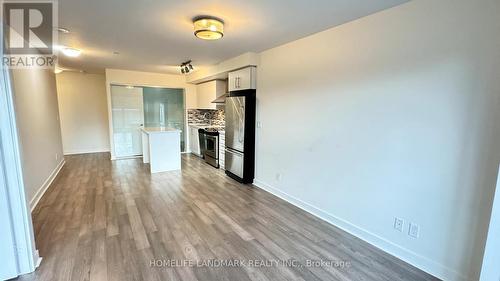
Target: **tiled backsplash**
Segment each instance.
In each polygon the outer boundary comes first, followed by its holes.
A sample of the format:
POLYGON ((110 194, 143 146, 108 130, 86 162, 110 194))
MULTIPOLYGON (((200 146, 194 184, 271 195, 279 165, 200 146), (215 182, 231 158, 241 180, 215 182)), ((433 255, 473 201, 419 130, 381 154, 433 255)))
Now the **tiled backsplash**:
POLYGON ((208 124, 216 126, 225 126, 225 116, 224 109, 213 110, 211 109, 188 109, 188 124, 208 124))

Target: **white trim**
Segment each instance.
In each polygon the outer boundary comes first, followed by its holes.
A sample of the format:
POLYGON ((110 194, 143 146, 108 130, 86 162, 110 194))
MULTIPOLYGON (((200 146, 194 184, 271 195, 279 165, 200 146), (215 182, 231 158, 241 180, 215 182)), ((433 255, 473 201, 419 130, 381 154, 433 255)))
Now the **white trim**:
MULTIPOLYGON (((0 128, 1 134, 0 149, 2 149, 3 162, 5 169, 5 182, 8 194, 13 227, 13 237, 15 241, 17 256, 17 274, 20 275, 35 271, 35 255, 36 247, 35 243, 32 223, 25 192, 17 128, 10 73, 7 69, 2 67, 0 70, 0 128)), ((0 21, 0 35, 4 27, 0 21)), ((2 51, 0 47, 0 56, 2 55, 2 51)))
POLYGON ((500 280, 500 166, 499 171, 497 175, 497 180, 493 203, 491 212, 490 221, 485 248, 482 267, 480 277, 480 281, 496 280, 500 280))
POLYGON ((280 198, 309 213, 355 236, 385 252, 443 280, 467 281, 470 280, 458 272, 454 270, 420 255, 412 251, 398 245, 364 229, 312 205, 286 193, 260 180, 255 179, 253 185, 280 198))
POLYGON ((36 263, 35 264, 35 268, 38 268, 39 267, 41 263, 43 258, 39 255, 39 251, 37 249, 35 252, 35 259, 36 263))
POLYGON ((64 158, 56 167, 52 172, 50 175, 38 190, 30 202, 30 209, 32 213, 33 211, 46 191, 50 186, 59 173, 65 163, 65 162, 64 158))
POLYGON ((91 149, 75 150, 63 151, 64 155, 69 155, 84 154, 97 153, 101 153, 110 152, 110 149, 108 148, 105 148, 101 149, 91 149))
POLYGON ((111 90, 111 84, 108 80, 108 76, 106 71, 105 70, 106 91, 107 108, 108 118, 109 141, 110 147, 110 159, 112 160, 116 160, 114 146, 114 137, 112 109, 111 90))
POLYGON ((143 157, 142 153, 141 155, 123 156, 125 157, 115 157, 111 158, 111 161, 122 160, 130 159, 141 158, 143 157))

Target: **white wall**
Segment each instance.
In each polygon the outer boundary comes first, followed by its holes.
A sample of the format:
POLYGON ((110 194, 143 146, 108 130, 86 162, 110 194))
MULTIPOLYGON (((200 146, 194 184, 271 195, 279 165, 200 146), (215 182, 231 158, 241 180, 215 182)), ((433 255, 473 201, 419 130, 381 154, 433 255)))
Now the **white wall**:
MULTIPOLYGON (((196 85, 186 83, 186 77, 183 75, 177 75, 157 73, 112 69, 106 69, 106 86, 108 105, 108 109, 109 127, 112 159, 114 159, 114 155, 112 141, 113 143, 112 134, 113 136, 110 96, 110 85, 114 84, 127 85, 146 86, 172 88, 182 88, 185 92, 185 103, 186 109, 196 108, 197 104, 196 89, 196 85)), ((187 109, 186 112, 185 121, 186 149, 187 151, 189 147, 187 121, 187 109)))
POLYGON ((27 198, 32 209, 52 180, 64 163, 59 118, 55 74, 49 70, 13 70, 11 78, 14 96, 22 162, 25 188, 27 198))
POLYGON ((190 83, 200 83, 216 79, 223 79, 227 78, 227 72, 249 66, 254 66, 258 65, 259 59, 259 54, 251 52, 247 52, 239 56, 223 61, 216 65, 209 66, 203 67, 196 67, 196 71, 192 72, 186 76, 186 81, 190 83))
POLYGON ((258 69, 258 119, 263 125, 257 132, 256 179, 257 184, 313 212, 387 251, 439 277, 449 280, 478 278, 500 154, 499 142, 500 97, 500 0, 417 0, 263 52, 258 69), (420 239, 414 239, 407 235, 409 221, 420 225, 420 239), (404 233, 393 230, 395 216, 406 219, 404 233))
POLYGON ((107 104, 105 80, 105 75, 101 74, 91 74, 72 72, 63 72, 56 75, 62 138, 64 154, 73 154, 110 151, 109 141, 107 104))

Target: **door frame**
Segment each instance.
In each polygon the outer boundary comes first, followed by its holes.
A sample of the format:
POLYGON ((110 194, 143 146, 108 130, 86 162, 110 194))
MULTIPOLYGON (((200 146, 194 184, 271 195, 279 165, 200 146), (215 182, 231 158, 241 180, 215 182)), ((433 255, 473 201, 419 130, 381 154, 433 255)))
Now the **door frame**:
POLYGON ((483 281, 496 280, 500 281, 500 164, 499 167, 499 171, 497 177, 497 181, 495 193, 491 212, 490 221, 485 248, 482 267, 480 276, 480 280, 483 281))
MULTIPOLYGON (((39 264, 41 260, 36 249, 35 244, 31 214, 25 193, 19 144, 18 133, 16 122, 15 111, 11 81, 11 72, 7 69, 1 66, 0 72, 0 149, 2 150, 0 162, 0 166, 3 170, 5 179, 5 188, 10 211, 12 226, 12 235, 14 243, 13 247, 16 254, 17 274, 20 275, 33 272, 39 264)), ((0 57, 4 55, 0 51, 0 57)))
POLYGON ((121 158, 117 158, 115 154, 114 142, 113 133, 114 135, 113 127, 112 104, 112 100, 111 90, 112 86, 122 86, 127 87, 127 86, 144 88, 145 87, 154 88, 173 89, 177 89, 182 90, 183 94, 184 120, 184 151, 181 151, 181 153, 190 153, 189 145, 188 128, 188 116, 186 104, 186 89, 181 87, 162 86, 139 83, 136 84, 132 83, 112 82, 106 81, 107 98, 108 110, 108 117, 109 135, 110 147, 111 161, 115 160, 128 159, 133 158, 142 157, 142 155, 134 157, 121 158))

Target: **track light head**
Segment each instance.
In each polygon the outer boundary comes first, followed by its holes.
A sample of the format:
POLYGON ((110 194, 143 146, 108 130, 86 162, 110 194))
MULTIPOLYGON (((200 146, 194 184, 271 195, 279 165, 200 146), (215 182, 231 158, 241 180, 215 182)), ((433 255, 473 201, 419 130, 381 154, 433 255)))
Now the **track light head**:
POLYGON ((186 74, 193 70, 194 69, 191 63, 191 60, 181 63, 180 67, 181 71, 182 74, 186 74))

